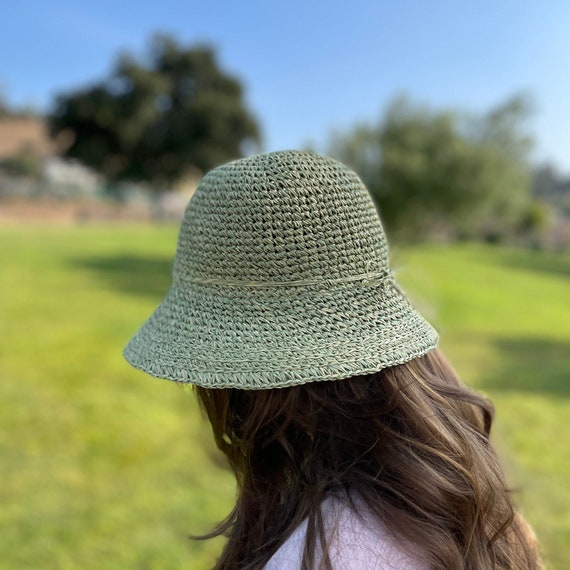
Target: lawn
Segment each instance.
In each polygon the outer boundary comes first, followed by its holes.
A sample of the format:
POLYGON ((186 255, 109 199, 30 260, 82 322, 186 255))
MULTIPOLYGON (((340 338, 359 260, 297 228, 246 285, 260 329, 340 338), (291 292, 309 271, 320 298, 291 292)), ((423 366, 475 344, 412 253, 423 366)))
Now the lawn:
MULTIPOLYGON (((0 271, 0 400, 2 404, 2 429, 0 433, 0 569, 205 569, 212 565, 221 541, 193 541, 188 535, 206 532, 228 512, 234 497, 233 479, 222 467, 190 391, 170 382, 152 379, 130 368, 122 359, 121 348, 158 302, 169 286, 171 261, 176 247, 176 227, 16 227, 0 229, 2 264, 0 271)), ((536 529, 551 570, 563 570, 570 559, 570 355, 570 255, 466 244, 450 247, 429 245, 393 253, 394 266, 403 286, 440 332, 442 348, 467 382, 492 397, 497 409, 494 437, 524 513, 536 529)))

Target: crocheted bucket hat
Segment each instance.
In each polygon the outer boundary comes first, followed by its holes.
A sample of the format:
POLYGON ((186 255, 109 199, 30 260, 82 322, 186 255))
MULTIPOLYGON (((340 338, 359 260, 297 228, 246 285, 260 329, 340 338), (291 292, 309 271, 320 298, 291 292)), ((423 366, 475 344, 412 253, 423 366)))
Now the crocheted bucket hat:
POLYGON ((213 388, 265 389, 290 386, 316 381, 341 379, 373 372, 411 360, 437 347, 438 335, 429 323, 413 308, 389 270, 387 242, 374 203, 359 177, 344 165, 328 157, 301 151, 282 151, 248 157, 217 167, 203 177, 184 214, 174 262, 172 285, 166 297, 125 348, 124 355, 132 365, 156 377, 213 388))

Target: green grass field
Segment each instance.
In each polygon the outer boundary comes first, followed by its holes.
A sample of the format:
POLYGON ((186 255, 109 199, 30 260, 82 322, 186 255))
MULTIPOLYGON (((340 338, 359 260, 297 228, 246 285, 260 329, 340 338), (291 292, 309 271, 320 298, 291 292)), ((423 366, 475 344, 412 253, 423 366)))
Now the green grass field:
MULTIPOLYGON (((2 428, 0 432, 0 569, 203 569, 210 567, 221 545, 219 541, 194 542, 187 536, 207 531, 228 512, 234 497, 234 482, 213 450, 208 427, 200 416, 190 391, 173 383, 152 379, 130 368, 121 357, 122 346, 153 309, 169 286, 171 263, 176 243, 177 227, 17 227, 0 229, 1 266, 0 271, 0 400, 2 404, 2 428)), ((565 570, 570 554, 570 256, 475 245, 425 246, 393 253, 394 266, 402 284, 441 333, 441 346, 464 379, 493 398, 497 409, 494 437, 523 511, 538 533, 550 569, 565 570)))

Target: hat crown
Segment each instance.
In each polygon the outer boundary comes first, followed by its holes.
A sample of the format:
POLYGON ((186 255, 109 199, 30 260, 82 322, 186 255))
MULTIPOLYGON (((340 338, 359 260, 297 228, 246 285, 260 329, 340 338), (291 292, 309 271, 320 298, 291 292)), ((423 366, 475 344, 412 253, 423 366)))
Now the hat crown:
POLYGON ((366 188, 354 172, 331 158, 297 150, 251 156, 223 165, 205 175, 186 210, 179 237, 172 284, 165 298, 124 349, 128 362, 152 375, 180 382, 189 382, 208 388, 270 389, 372 373, 410 360, 437 346, 437 333, 410 304, 388 267, 388 247, 378 214, 366 188))
POLYGON ((343 164, 326 156, 300 151, 281 151, 251 156, 225 164, 207 173, 201 181, 186 210, 180 232, 174 267, 174 281, 234 283, 249 282, 260 283, 339 279, 388 271, 388 246, 376 208, 365 186, 355 173, 343 164))

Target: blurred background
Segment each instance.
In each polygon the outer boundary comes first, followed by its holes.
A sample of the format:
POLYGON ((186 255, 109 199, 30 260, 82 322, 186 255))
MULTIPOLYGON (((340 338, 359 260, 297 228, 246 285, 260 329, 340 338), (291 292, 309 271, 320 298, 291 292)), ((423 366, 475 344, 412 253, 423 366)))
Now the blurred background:
POLYGON ((377 204, 392 246, 392 261, 403 287, 440 332, 442 348, 468 384, 492 397, 497 409, 494 435, 518 503, 536 531, 550 569, 563 570, 570 559, 570 172, 570 6, 561 0, 539 4, 531 1, 425 3, 409 1, 298 2, 205 2, 118 3, 105 0, 89 5, 61 0, 44 3, 22 0, 5 7, 0 26, 0 381, 2 412, 0 436, 0 569, 167 569, 211 567, 222 544, 218 541, 195 542, 187 536, 206 532, 230 511, 235 493, 233 480, 212 448, 210 434, 189 390, 136 373, 121 358, 122 347, 167 292, 179 221, 202 173, 225 161, 258 152, 295 148, 329 153, 357 170, 377 204))

